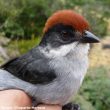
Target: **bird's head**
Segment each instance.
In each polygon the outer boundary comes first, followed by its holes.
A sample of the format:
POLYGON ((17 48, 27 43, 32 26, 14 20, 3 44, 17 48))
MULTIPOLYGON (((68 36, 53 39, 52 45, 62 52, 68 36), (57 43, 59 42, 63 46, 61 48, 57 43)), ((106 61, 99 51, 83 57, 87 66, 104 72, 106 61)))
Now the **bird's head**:
POLYGON ((63 55, 63 56, 67 54, 73 50, 74 52, 76 48, 78 50, 76 51, 82 50, 82 51, 89 48, 86 47, 89 47, 89 43, 98 43, 99 41, 99 40, 95 35, 90 32, 90 28, 89 24, 86 19, 82 16, 71 10, 61 10, 56 12, 50 17, 49 17, 46 23, 43 31, 44 33, 44 35, 40 44, 41 46, 48 47, 47 50, 53 52, 53 54, 59 55, 63 55))

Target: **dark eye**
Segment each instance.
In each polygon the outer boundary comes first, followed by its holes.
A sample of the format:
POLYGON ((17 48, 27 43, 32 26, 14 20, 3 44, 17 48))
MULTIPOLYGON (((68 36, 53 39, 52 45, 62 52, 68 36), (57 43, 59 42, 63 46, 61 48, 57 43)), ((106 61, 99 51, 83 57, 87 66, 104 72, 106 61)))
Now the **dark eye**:
POLYGON ((69 35, 68 32, 64 31, 62 31, 61 34, 62 39, 64 40, 68 40, 69 39, 69 35))

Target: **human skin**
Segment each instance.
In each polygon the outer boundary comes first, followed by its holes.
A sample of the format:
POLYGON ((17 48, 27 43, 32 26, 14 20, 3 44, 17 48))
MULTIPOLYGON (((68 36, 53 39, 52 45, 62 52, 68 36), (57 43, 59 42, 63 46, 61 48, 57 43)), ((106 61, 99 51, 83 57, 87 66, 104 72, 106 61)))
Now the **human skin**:
MULTIPOLYGON (((10 108, 16 107, 31 107, 32 105, 32 101, 28 95, 24 92, 20 90, 15 90, 11 89, 13 90, 8 90, 0 91, 0 110, 3 110, 1 109, 5 110, 4 109, 4 107, 8 107, 6 109, 8 108, 10 109, 8 110, 12 110, 10 108)), ((61 107, 58 105, 46 105, 42 104, 38 106, 35 110, 40 110, 38 109, 43 110, 61 110, 61 107)), ((24 110, 24 108, 22 109, 24 110)))

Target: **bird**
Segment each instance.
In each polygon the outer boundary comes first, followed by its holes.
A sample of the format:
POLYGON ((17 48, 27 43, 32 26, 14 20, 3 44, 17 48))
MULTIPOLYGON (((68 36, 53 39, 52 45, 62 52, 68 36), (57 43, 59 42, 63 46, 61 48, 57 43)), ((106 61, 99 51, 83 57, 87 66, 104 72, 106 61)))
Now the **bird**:
POLYGON ((22 90, 26 93, 32 98, 33 102, 33 103, 40 104, 40 103, 45 104, 58 104, 62 106, 63 110, 67 110, 68 107, 69 109, 70 110, 77 110, 77 106, 71 102, 70 103, 71 98, 74 98, 82 84, 84 78, 86 74, 87 70, 89 66, 88 55, 90 47, 90 43, 96 43, 100 42, 99 38, 92 33, 91 30, 89 22, 81 15, 73 10, 66 9, 64 10, 59 10, 55 12, 48 18, 46 22, 43 30, 43 34, 41 42, 26 53, 20 56, 9 61, 0 67, 0 90, 13 89, 17 89, 22 90))

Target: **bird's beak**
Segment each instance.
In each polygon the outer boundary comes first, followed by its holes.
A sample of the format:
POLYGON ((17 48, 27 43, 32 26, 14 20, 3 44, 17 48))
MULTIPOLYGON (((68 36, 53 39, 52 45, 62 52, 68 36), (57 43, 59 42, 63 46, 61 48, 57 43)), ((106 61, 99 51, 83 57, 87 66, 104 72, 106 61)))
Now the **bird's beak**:
POLYGON ((85 32, 82 38, 80 39, 82 43, 96 43, 100 42, 99 38, 95 36, 95 35, 88 31, 85 31, 85 32))

